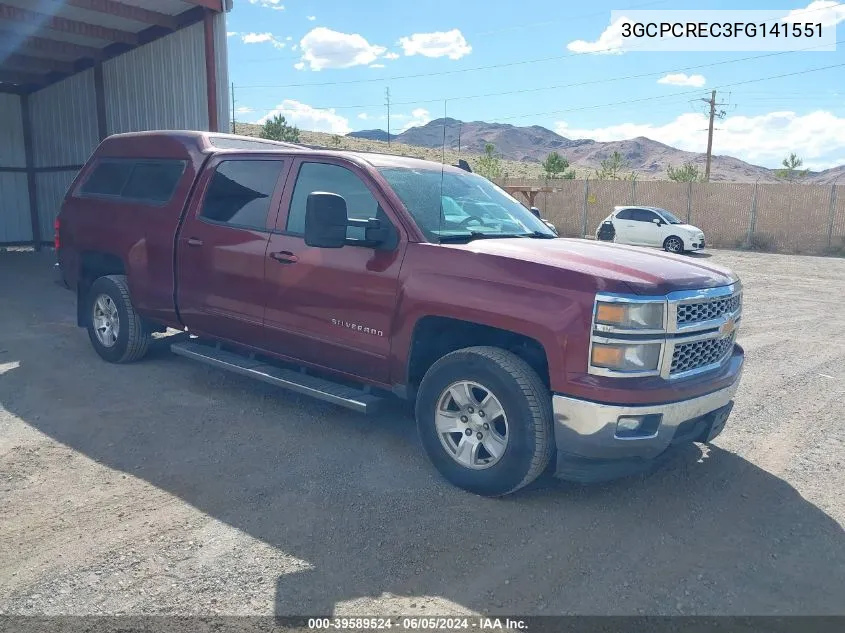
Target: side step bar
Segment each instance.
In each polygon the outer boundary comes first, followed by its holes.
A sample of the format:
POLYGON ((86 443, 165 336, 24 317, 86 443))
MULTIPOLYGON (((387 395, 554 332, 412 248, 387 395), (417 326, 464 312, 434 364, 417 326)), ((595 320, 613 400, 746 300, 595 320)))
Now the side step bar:
POLYGON ((362 413, 372 413, 383 400, 378 396, 324 379, 273 365, 239 354, 191 341, 172 343, 171 350, 175 354, 284 388, 362 413))

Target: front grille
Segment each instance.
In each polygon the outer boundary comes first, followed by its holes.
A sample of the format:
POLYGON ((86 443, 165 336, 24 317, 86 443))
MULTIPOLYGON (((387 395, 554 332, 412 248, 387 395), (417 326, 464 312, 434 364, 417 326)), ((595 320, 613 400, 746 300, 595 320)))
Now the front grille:
POLYGON ((725 358, 732 348, 734 343, 734 335, 719 339, 712 339, 680 344, 675 347, 673 353, 670 374, 675 374, 696 369, 721 362, 725 358))
POLYGON ((726 315, 735 313, 740 307, 741 303, 741 295, 737 294, 732 296, 713 300, 690 303, 679 304, 677 307, 677 324, 681 325, 702 322, 712 320, 726 315))

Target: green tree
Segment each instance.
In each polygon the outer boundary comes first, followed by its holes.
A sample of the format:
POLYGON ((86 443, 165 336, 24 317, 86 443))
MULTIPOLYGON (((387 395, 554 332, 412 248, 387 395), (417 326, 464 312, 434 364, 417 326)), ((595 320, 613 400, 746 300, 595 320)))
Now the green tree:
POLYGON ((569 169, 570 164, 568 160, 556 152, 551 152, 542 164, 545 175, 547 179, 561 178, 566 179, 574 179, 575 175, 574 171, 569 169))
POLYGON ((678 168, 673 168, 670 164, 667 168, 667 174, 669 179, 676 182, 701 182, 705 179, 699 167, 691 162, 687 162, 678 168))
POLYGON ((292 126, 287 123, 285 117, 277 114, 263 124, 260 134, 261 138, 279 141, 294 142, 299 142, 300 138, 300 132, 296 125, 292 126))
POLYGON ((803 165, 803 160, 799 158, 794 152, 789 154, 789 156, 782 161, 783 169, 777 169, 775 173, 778 178, 791 182, 795 182, 805 177, 808 173, 807 169, 802 170, 800 169, 803 165))
POLYGON ((597 178, 607 180, 617 180, 621 179, 621 173, 628 168, 629 164, 618 151, 614 151, 608 158, 600 161, 600 168, 595 170, 597 178))
POLYGON ((489 180, 493 180, 499 178, 502 172, 501 161, 495 154, 495 146, 491 143, 486 143, 484 155, 478 159, 475 171, 489 180))

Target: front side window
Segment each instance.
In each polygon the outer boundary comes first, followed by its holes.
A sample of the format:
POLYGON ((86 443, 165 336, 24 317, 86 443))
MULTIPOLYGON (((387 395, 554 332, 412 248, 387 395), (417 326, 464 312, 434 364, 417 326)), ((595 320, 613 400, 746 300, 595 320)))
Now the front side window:
POLYGON ((185 161, 162 159, 104 159, 98 163, 80 189, 80 193, 86 197, 110 197, 126 199, 127 201, 158 205, 166 204, 171 199, 185 168, 185 161))
POLYGON ((283 160, 228 160, 219 164, 207 191, 200 217, 211 222, 222 223, 243 228, 266 231, 270 203, 283 166, 283 160))
MULTIPOLYGON (((286 231, 298 235, 304 234, 307 199, 312 192, 324 192, 337 194, 343 197, 347 206, 347 214, 350 219, 378 219, 389 225, 388 219, 370 190, 358 176, 348 169, 342 166, 324 163, 304 163, 300 168, 292 198, 287 222, 286 231)), ((347 230, 347 239, 363 240, 365 228, 350 226, 347 230)))
POLYGON ((462 172, 390 167, 379 169, 381 173, 399 197, 427 238, 433 242, 452 241, 490 237, 539 237, 552 238, 557 237, 545 224, 514 198, 488 180, 478 175, 462 172))
POLYGON ((667 210, 661 209, 659 213, 665 220, 669 224, 682 224, 682 221, 675 216, 667 210))

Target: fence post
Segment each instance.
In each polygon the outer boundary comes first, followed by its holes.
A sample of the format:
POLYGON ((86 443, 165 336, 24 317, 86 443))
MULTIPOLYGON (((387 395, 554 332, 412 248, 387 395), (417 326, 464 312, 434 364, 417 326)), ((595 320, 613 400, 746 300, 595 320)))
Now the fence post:
POLYGON ((746 242, 746 246, 751 247, 752 237, 755 231, 756 223, 757 200, 758 188, 758 181, 755 181, 755 186, 753 192, 751 206, 751 210, 747 237, 746 242))
POLYGON ((828 234, 827 245, 829 251, 832 246, 832 240, 833 226, 835 217, 836 197, 836 182, 837 178, 831 186, 829 219, 828 234))
POLYGON ((631 203, 632 205, 636 205, 636 186, 637 182, 636 179, 632 179, 631 198, 631 203))
POLYGON ((588 201, 589 193, 589 175, 585 180, 583 207, 581 238, 586 238, 587 232, 588 201))
POLYGON ((688 225, 691 220, 691 208, 692 186, 692 181, 688 181, 688 191, 687 210, 687 214, 686 221, 688 225))

